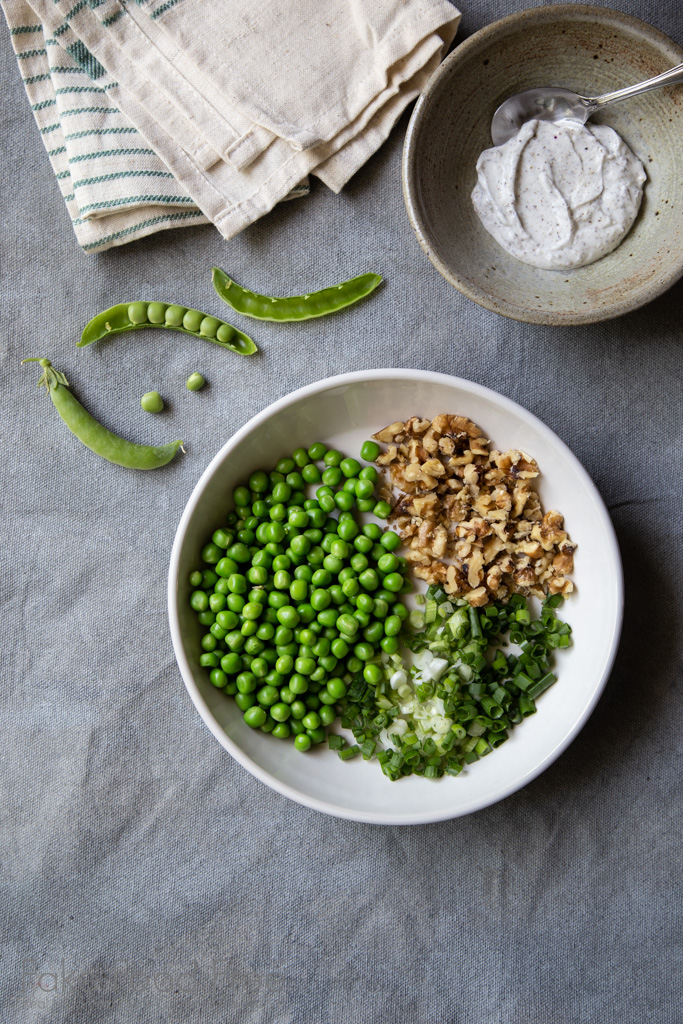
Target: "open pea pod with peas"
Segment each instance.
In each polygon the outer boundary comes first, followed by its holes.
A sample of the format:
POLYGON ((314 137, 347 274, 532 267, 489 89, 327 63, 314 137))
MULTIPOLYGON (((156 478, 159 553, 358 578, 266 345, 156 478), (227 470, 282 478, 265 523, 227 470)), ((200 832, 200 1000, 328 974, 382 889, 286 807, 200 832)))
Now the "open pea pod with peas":
POLYGON ((78 347, 83 347, 112 335, 148 327, 158 327, 176 330, 207 340, 241 355, 250 355, 257 352, 257 346, 251 338, 239 329, 217 318, 187 307, 155 301, 135 301, 116 305, 94 317, 84 328, 78 347))

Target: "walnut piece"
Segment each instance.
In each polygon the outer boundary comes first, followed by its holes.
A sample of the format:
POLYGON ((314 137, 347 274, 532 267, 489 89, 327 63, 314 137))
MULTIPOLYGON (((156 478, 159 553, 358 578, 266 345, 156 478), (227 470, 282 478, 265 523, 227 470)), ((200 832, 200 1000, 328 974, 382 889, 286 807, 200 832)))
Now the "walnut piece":
POLYGON ((464 598, 476 608, 495 600, 506 600, 512 593, 542 597, 549 594, 569 595, 574 587, 568 575, 573 571, 575 546, 565 530, 562 514, 555 510, 545 512, 532 482, 541 474, 536 462, 529 453, 514 449, 503 452, 489 449, 489 443, 478 426, 465 417, 443 413, 430 420, 417 416, 392 423, 372 436, 386 447, 376 460, 378 466, 387 468, 387 492, 393 487, 391 521, 406 546, 406 556, 416 577, 440 586, 451 595, 464 598))

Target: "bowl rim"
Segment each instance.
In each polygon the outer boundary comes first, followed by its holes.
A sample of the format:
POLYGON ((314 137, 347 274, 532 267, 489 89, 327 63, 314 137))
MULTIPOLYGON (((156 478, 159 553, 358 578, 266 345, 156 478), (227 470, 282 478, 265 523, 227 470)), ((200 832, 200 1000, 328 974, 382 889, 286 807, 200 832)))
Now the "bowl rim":
POLYGON ((402 151, 401 174, 403 197, 410 223, 420 245, 432 264, 446 280, 468 298, 484 308, 515 321, 551 326, 574 326, 595 323, 615 318, 643 307, 664 293, 683 276, 683 256, 678 265, 651 286, 647 297, 625 297, 600 311, 563 314, 518 308, 495 298, 449 268, 434 250, 425 233, 416 189, 418 137, 421 120, 441 82, 453 66, 483 48, 490 40, 518 27, 520 23, 560 20, 567 16, 576 21, 582 16, 613 24, 620 29, 627 28, 642 36, 653 45, 670 51, 672 64, 683 62, 683 48, 667 35, 641 19, 618 10, 597 5, 565 3, 526 8, 484 26, 455 47, 436 69, 425 86, 415 105, 407 128, 402 151))
POLYGON ((170 631, 175 657, 187 690, 202 719, 219 743, 251 774, 275 791, 299 804, 341 819, 379 825, 418 825, 453 819, 491 806, 529 784, 558 758, 576 737, 592 713, 609 679, 618 650, 623 622, 624 602, 623 566, 615 530, 603 499, 587 471, 574 453, 541 419, 516 402, 494 390, 464 378, 427 370, 379 368, 334 375, 299 388, 274 401, 252 417, 229 438, 207 465, 193 489, 181 516, 173 542, 168 571, 167 604, 170 631), (502 408, 547 434, 565 458, 572 462, 592 495, 610 550, 610 558, 616 570, 614 583, 615 603, 614 631, 602 672, 590 700, 561 742, 522 777, 501 787, 494 799, 480 798, 455 811, 449 808, 440 813, 402 815, 394 813, 381 814, 350 810, 302 793, 264 769, 244 752, 223 730, 207 706, 195 681, 182 639, 178 611, 180 556, 190 520, 211 478, 230 453, 273 415, 310 397, 345 384, 379 380, 388 382, 404 380, 460 387, 481 398, 492 399, 502 408))

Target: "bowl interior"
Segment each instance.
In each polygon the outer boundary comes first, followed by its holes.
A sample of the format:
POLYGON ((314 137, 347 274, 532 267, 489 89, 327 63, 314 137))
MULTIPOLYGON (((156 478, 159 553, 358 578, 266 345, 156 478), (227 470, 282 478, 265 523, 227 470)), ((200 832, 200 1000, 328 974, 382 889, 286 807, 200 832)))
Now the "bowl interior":
POLYGON ((259 779, 294 800, 341 817, 370 822, 408 824, 446 819, 489 805, 525 784, 558 756, 587 718, 604 685, 617 643, 621 617, 621 569, 610 519, 594 486, 574 456, 540 421, 507 399, 481 387, 445 375, 411 371, 376 371, 346 375, 296 392, 253 419, 219 452, 200 480, 181 519, 173 549, 169 580, 169 613, 175 653, 188 690, 206 724, 233 756, 259 779), (521 447, 537 457, 543 474, 540 490, 546 508, 560 508, 578 548, 575 575, 578 591, 562 610, 575 631, 575 645, 559 660, 559 682, 539 700, 539 712, 514 731, 507 743, 454 779, 408 778, 392 784, 384 777, 378 764, 356 760, 344 763, 325 746, 303 755, 288 744, 247 728, 233 700, 214 688, 198 663, 202 630, 189 606, 189 573, 200 565, 200 550, 231 508, 231 491, 257 467, 269 468, 281 457, 318 439, 354 455, 370 434, 391 422, 415 414, 432 417, 443 410, 463 414, 480 424, 496 446, 521 447))
POLYGON ((670 86, 613 106, 593 120, 613 126, 643 163, 648 176, 641 209, 633 228, 616 250, 591 265, 567 272, 539 270, 510 257, 483 228, 469 197, 476 182, 476 161, 481 151, 491 146, 490 123, 495 109, 507 97, 522 90, 543 85, 565 86, 584 95, 599 95, 654 76, 683 60, 683 50, 649 26, 618 12, 597 8, 564 5, 527 10, 488 27, 463 43, 441 65, 415 109, 407 137, 404 159, 404 187, 409 213, 418 238, 437 268, 457 287, 482 305, 515 319, 546 323, 583 323, 608 318, 638 307, 669 287, 683 273, 683 222, 677 197, 683 172, 683 88, 670 86))

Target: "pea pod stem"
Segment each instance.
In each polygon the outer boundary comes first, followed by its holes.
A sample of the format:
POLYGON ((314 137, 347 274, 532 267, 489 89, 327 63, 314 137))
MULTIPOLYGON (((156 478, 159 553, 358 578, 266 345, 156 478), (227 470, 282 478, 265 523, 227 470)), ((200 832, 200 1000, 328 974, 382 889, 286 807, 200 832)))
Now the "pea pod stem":
POLYGON ((50 361, 44 358, 36 357, 22 360, 22 362, 37 362, 44 368, 38 386, 45 386, 59 415, 73 434, 87 447, 96 454, 118 465, 128 468, 146 470, 158 468, 170 462, 182 445, 182 441, 176 441, 160 446, 141 445, 127 440, 114 433, 97 421, 80 403, 72 393, 65 375, 53 367, 50 361))
POLYGON ((250 355, 257 352, 257 347, 251 338, 234 326, 197 310, 182 306, 154 301, 137 301, 128 303, 120 303, 102 312, 89 321, 83 330, 81 340, 77 343, 78 347, 83 347, 111 335, 148 327, 167 328, 207 340, 241 355, 250 355))
POLYGON ((362 274, 334 286, 304 295, 279 298, 256 293, 240 286, 219 268, 212 268, 212 278, 214 287, 218 295, 237 312, 256 319, 281 322, 306 320, 330 314, 358 302, 376 289, 382 280, 382 276, 372 273, 362 274))

